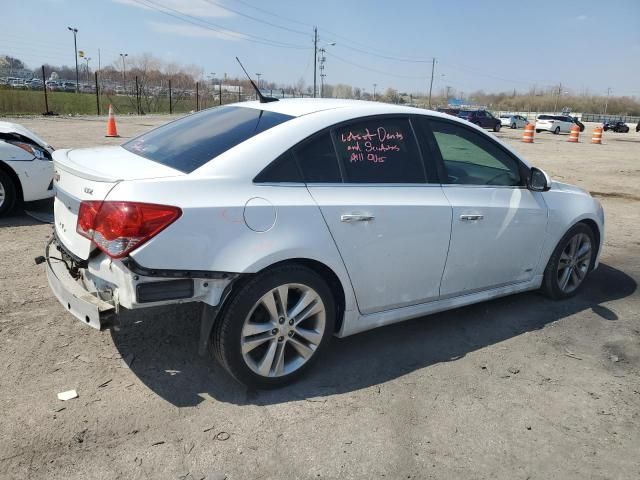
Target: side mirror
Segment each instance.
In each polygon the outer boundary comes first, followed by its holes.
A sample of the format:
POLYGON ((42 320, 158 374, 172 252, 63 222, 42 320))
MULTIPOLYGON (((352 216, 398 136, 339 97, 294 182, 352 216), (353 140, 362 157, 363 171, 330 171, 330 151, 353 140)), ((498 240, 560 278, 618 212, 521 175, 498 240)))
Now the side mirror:
POLYGON ((551 187, 551 181, 548 175, 542 170, 532 166, 530 173, 528 184, 528 188, 532 191, 537 191, 541 192, 548 191, 551 187))

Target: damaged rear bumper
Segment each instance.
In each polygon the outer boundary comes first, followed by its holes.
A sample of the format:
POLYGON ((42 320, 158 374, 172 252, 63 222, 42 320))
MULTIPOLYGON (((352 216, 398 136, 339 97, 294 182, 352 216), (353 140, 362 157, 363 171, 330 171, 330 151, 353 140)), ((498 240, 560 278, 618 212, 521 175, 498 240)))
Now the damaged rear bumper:
POLYGON ((60 303, 76 318, 94 328, 101 330, 110 324, 115 316, 115 304, 111 301, 105 301, 97 297, 97 295, 86 290, 70 273, 64 261, 51 257, 51 252, 57 252, 54 242, 47 244, 45 259, 48 282, 52 291, 60 303))

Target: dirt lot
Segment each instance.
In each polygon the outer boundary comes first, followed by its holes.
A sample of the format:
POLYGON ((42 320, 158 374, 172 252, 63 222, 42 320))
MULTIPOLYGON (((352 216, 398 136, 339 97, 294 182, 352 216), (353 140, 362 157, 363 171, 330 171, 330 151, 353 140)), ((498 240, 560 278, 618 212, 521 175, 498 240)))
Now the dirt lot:
MULTIPOLYGON (((566 302, 552 302, 535 293, 522 294, 408 322, 335 341, 320 364, 303 381, 287 389, 269 392, 248 391, 233 382, 212 360, 197 356, 198 319, 195 310, 173 315, 150 315, 123 323, 118 330, 99 333, 72 319, 49 293, 43 266, 34 266, 33 257, 40 255, 51 227, 18 214, 0 223, 0 477, 61 479, 100 478, 179 478, 198 479, 311 478, 640 479, 640 276, 640 134, 604 134, 604 146, 589 145, 590 124, 578 145, 566 143, 566 135, 537 134, 533 146, 518 142, 522 132, 505 130, 498 135, 555 178, 580 185, 601 197, 608 219, 602 263, 580 295, 566 302), (57 400, 56 393, 76 388, 80 398, 64 402, 57 400)), ((120 143, 121 139, 104 139, 104 119, 19 119, 58 148, 120 143)), ((164 117, 119 117, 119 132, 126 137, 168 120, 164 117)))

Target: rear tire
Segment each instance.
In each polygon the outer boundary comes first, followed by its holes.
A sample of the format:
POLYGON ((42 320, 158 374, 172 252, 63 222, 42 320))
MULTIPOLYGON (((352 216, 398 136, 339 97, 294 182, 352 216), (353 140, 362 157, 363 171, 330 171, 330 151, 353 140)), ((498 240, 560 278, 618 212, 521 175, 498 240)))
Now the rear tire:
POLYGON ((0 217, 3 217, 13 209, 17 202, 17 192, 16 187, 12 179, 4 171, 0 170, 0 217))
POLYGON ((536 133, 541 133, 542 131, 543 130, 537 129, 536 128, 536 133))
POLYGON ((317 360, 333 335, 336 318, 335 302, 330 288, 322 277, 314 271, 301 265, 284 265, 259 273, 241 285, 224 309, 212 332, 212 345, 216 359, 235 379, 246 386, 258 388, 276 388, 293 382, 306 372, 317 360))
POLYGON ((594 233, 590 227, 583 223, 579 223, 574 226, 562 237, 551 256, 545 269, 541 291, 550 298, 558 300, 571 297, 580 290, 593 266, 597 247, 594 233))

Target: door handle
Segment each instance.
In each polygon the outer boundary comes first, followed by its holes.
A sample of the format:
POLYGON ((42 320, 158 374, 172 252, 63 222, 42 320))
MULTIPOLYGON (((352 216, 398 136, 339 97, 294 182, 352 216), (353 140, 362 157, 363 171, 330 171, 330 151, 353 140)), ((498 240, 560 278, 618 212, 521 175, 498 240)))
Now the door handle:
POLYGON ((460 215, 460 220, 463 221, 471 221, 480 220, 484 219, 484 215, 478 214, 467 214, 465 215, 460 215))
POLYGON ((340 216, 341 222, 349 223, 354 222, 367 222, 373 220, 375 217, 371 215, 355 214, 344 214, 340 216))

